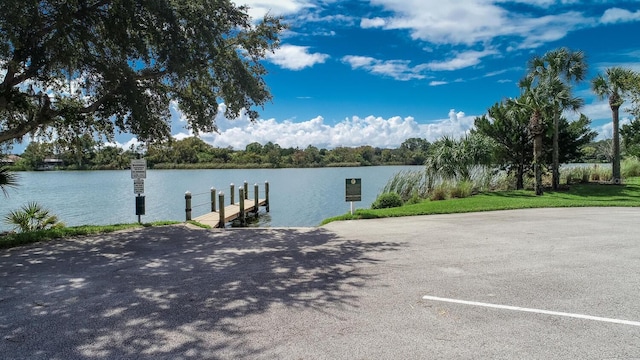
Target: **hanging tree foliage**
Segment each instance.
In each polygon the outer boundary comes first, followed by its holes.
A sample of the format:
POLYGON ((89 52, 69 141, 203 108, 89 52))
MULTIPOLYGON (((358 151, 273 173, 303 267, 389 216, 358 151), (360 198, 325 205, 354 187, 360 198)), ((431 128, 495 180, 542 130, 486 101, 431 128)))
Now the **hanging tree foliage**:
POLYGON ((26 134, 43 135, 54 133, 61 138, 87 134, 99 134, 111 139, 116 131, 130 132, 143 141, 164 139, 170 135, 169 110, 171 101, 176 101, 195 133, 216 131, 214 119, 218 111, 218 104, 224 102, 225 115, 230 118, 237 117, 244 109, 253 121, 258 115, 254 108, 270 100, 271 96, 263 79, 266 70, 260 63, 265 54, 278 46, 280 33, 284 27, 279 18, 267 16, 256 24, 247 14, 247 8, 226 0, 2 0, 0 6, 0 143, 22 139, 26 134))

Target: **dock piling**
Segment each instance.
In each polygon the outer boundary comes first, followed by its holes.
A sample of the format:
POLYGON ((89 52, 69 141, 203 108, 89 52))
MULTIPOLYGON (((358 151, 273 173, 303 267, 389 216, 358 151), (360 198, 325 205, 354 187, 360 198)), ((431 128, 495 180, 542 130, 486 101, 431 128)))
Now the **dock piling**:
POLYGON ((218 195, 219 199, 220 208, 219 215, 219 227, 224 229, 225 225, 225 213, 224 198, 224 194, 221 190, 218 195))
POLYGON ((257 183, 255 184, 254 185, 254 213, 257 218, 259 211, 259 188, 257 183))
POLYGON ((245 179, 244 184, 244 199, 247 200, 248 200, 248 183, 245 179))
POLYGON ((265 197, 266 203, 265 201, 266 212, 268 212, 270 211, 269 198, 269 182, 267 181, 265 181, 265 197))
POLYGON ((245 199, 244 188, 240 188, 239 191, 239 214, 240 224, 244 226, 246 222, 245 211, 245 199))
POLYGON ((190 221, 192 220, 191 215, 192 217, 192 205, 191 207, 192 196, 191 192, 187 191, 185 194, 185 203, 186 203, 185 207, 186 217, 186 221, 190 221))
POLYGON ((211 202, 211 212, 216 212, 216 189, 212 187, 210 190, 211 202))
POLYGON ((230 204, 233 205, 235 204, 235 186, 232 182, 230 185, 230 204))

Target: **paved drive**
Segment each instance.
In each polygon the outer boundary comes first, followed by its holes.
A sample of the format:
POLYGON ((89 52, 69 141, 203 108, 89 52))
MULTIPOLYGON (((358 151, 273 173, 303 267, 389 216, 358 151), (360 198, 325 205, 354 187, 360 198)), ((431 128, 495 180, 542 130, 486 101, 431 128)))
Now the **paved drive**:
POLYGON ((605 359, 640 359, 640 208, 581 208, 526 210, 339 222, 318 228, 201 230, 178 226, 146 229, 0 251, 0 359, 605 359))

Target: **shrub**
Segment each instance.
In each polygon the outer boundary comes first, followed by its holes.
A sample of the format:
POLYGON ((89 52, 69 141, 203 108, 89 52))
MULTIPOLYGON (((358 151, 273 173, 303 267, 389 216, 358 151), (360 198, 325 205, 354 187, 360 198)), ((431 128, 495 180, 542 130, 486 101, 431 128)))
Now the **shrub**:
POLYGON ((449 191, 449 187, 446 183, 442 183, 437 186, 433 188, 429 195, 429 199, 432 201, 444 200, 448 198, 447 197, 449 191))
POLYGON ((591 168, 582 166, 577 166, 575 167, 569 168, 565 170, 562 170, 562 174, 566 174, 566 184, 577 183, 588 183, 590 178, 591 168))
POLYGON ((624 178, 640 176, 640 160, 636 157, 630 157, 624 159, 621 164, 621 173, 624 178))
POLYGON ((403 202, 399 194, 392 192, 384 193, 379 195, 372 205, 372 209, 379 209, 397 207, 402 206, 403 202))
POLYGON ((573 182, 572 174, 570 173, 566 175, 566 184, 569 185, 573 182))
POLYGON ((465 198, 471 196, 473 191, 474 186, 472 182, 470 181, 461 181, 457 183, 451 188, 450 193, 451 198, 465 198))
POLYGON ((511 174, 504 171, 495 174, 490 187, 488 190, 493 191, 500 191, 515 190, 516 188, 517 180, 515 174, 511 174))
POLYGON ((415 204, 417 204, 423 201, 423 197, 422 199, 417 193, 415 193, 404 203, 408 205, 415 204))
POLYGON ((580 182, 584 183, 593 182, 601 182, 610 181, 612 178, 612 173, 611 168, 606 166, 601 166, 597 164, 591 166, 578 166, 567 169, 563 171, 563 175, 566 177, 567 183, 573 183, 580 182))

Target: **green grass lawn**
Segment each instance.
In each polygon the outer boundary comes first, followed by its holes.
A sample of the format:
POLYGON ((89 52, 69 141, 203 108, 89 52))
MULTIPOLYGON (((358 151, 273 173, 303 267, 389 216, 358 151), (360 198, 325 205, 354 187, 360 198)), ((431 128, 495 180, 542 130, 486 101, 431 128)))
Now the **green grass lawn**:
POLYGON ((571 185, 568 190, 556 191, 547 191, 541 196, 536 196, 534 192, 525 190, 481 193, 467 198, 432 201, 427 200, 417 204, 407 205, 401 207, 382 209, 358 209, 354 215, 347 214, 323 220, 323 224, 339 220, 362 219, 422 215, 458 213, 529 208, 570 207, 587 207, 591 206, 600 207, 607 206, 636 207, 640 206, 640 178, 626 179, 625 185, 594 184, 579 184, 571 185))
POLYGON ((90 225, 71 227, 62 227, 30 232, 20 233, 11 233, 0 237, 0 249, 7 248, 38 242, 77 236, 82 236, 106 233, 129 229, 139 228, 145 226, 158 226, 169 225, 179 223, 174 221, 163 221, 147 224, 137 224, 139 223, 108 225, 101 226, 95 225, 90 225))

